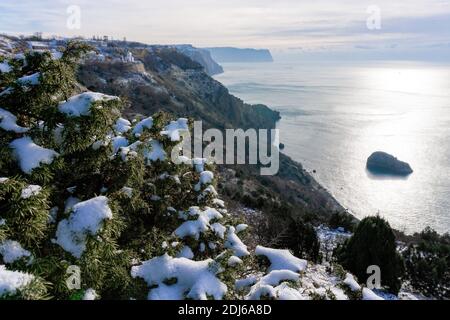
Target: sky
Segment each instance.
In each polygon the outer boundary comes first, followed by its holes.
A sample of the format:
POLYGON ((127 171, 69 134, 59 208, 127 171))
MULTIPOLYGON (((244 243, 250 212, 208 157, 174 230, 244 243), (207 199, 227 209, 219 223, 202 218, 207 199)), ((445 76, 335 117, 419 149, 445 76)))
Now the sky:
POLYGON ((188 43, 198 47, 221 46, 268 48, 276 54, 300 54, 318 56, 330 54, 348 56, 350 52, 358 56, 417 57, 450 59, 450 0, 410 0, 406 1, 376 0, 212 0, 114 0, 107 1, 72 0, 0 0, 0 32, 12 34, 28 34, 41 30, 45 35, 82 36, 104 35, 155 44, 181 44, 188 43), (73 6, 79 9, 79 15, 73 15, 73 6))

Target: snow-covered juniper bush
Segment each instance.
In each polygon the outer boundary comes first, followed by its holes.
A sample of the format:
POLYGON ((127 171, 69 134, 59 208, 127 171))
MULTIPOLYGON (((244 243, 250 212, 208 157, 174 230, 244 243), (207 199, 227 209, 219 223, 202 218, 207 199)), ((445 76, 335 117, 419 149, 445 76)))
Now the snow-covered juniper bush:
MULTIPOLYGON (((76 42, 71 42, 60 52, 30 52, 0 59, 2 67, 0 74, 0 299, 207 299, 242 298, 299 299, 317 296, 316 286, 307 274, 308 262, 294 256, 287 250, 259 247, 252 253, 240 239, 247 228, 228 213, 214 188, 218 178, 213 165, 204 159, 189 159, 181 156, 175 164, 170 157, 172 150, 179 142, 181 131, 188 130, 192 122, 187 119, 173 119, 166 113, 129 120, 121 117, 121 110, 126 104, 125 99, 87 91, 78 84, 75 77, 78 59, 91 48, 76 42), (79 289, 67 285, 68 271, 73 265, 80 269, 79 289)), ((329 276, 330 297, 346 297, 337 284, 345 279, 329 276)), ((314 273, 323 268, 315 266, 314 273)))

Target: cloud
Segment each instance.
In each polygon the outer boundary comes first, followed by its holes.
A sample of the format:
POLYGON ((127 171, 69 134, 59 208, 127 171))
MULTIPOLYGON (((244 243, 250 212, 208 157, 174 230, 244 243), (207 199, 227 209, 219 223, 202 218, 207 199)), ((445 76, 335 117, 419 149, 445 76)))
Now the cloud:
POLYGON ((0 32, 30 33, 37 31, 43 31, 48 34, 73 35, 107 35, 150 43, 191 43, 198 46, 242 46, 265 47, 282 50, 300 47, 304 50, 324 50, 348 48, 377 48, 414 47, 420 43, 426 46, 444 46, 450 42, 450 0, 412 0, 401 2, 394 2, 390 0, 378 0, 366 2, 359 0, 342 0, 338 1, 326 0, 305 1, 291 0, 188 0, 153 0, 149 1, 127 0, 92 1, 84 0, 21 0, 2 0, 0 4, 2 15, 0 22, 0 32), (382 29, 374 31, 367 30, 366 20, 369 16, 366 9, 375 2, 381 10, 382 29), (66 25, 67 14, 66 10, 69 5, 79 5, 82 11, 80 30, 67 30, 66 25))

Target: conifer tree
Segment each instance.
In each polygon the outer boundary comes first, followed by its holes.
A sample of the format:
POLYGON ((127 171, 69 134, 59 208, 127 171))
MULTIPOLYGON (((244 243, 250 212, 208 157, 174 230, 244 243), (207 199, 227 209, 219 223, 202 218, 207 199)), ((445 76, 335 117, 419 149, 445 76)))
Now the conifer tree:
MULTIPOLYGON (((90 297, 117 299, 142 298, 152 295, 151 287, 166 286, 165 281, 182 282, 176 279, 149 280, 142 272, 146 262, 159 257, 167 263, 180 263, 189 269, 201 269, 207 276, 206 280, 215 283, 213 292, 202 292, 191 287, 197 284, 185 284, 179 288, 176 298, 223 298, 233 278, 224 274, 229 258, 248 255, 246 248, 236 235, 232 222, 215 190, 214 168, 203 159, 182 159, 181 164, 175 165, 170 158, 172 148, 181 141, 180 133, 189 130, 189 121, 185 119, 172 120, 168 114, 160 113, 152 117, 130 121, 121 117, 121 110, 125 103, 123 99, 92 92, 78 92, 75 76, 77 61, 90 48, 72 41, 58 58, 48 53, 28 53, 3 62, 12 67, 10 72, 1 74, 0 115, 0 219, 0 253, 1 271, 18 278, 6 292, 0 292, 2 298, 40 298, 75 299, 90 297), (74 291, 66 285, 68 266, 80 267, 80 289, 74 291)), ((157 298, 167 297, 167 293, 162 290, 153 294, 157 298)), ((232 266, 237 271, 240 263, 232 266)))
POLYGON ((365 217, 358 225, 353 236, 349 239, 340 247, 338 247, 335 253, 338 261, 342 266, 356 275, 361 282, 365 282, 370 275, 366 272, 368 267, 374 265, 379 266, 381 273, 381 285, 388 288, 395 293, 399 292, 401 285, 401 280, 404 270, 402 258, 396 249, 396 245, 395 236, 388 222, 379 216, 365 217))
MULTIPOLYGON (((76 81, 77 62, 90 48, 82 43, 70 42, 60 53, 30 52, 0 59, 4 72, 0 72, 0 299, 214 299, 235 298, 258 299, 300 299, 317 295, 314 285, 298 290, 300 276, 307 269, 308 261, 296 257, 288 250, 255 247, 254 256, 240 238, 248 227, 229 214, 215 189, 218 177, 213 164, 204 159, 190 159, 177 154, 178 147, 191 126, 191 119, 173 119, 169 114, 161 112, 152 116, 129 119, 122 117, 125 99, 84 90, 76 81)), ((307 235, 298 239, 304 246, 318 245, 313 227, 294 229, 307 235)))

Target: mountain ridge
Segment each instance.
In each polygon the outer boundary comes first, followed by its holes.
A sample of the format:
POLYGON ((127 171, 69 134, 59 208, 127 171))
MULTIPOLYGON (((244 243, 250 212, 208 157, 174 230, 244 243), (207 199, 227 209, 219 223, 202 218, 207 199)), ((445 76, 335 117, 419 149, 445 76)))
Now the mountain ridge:
POLYGON ((206 47, 205 50, 209 51, 213 59, 219 63, 242 62, 252 63, 255 62, 273 62, 274 60, 270 51, 271 50, 265 49, 243 48, 226 47, 206 47))

